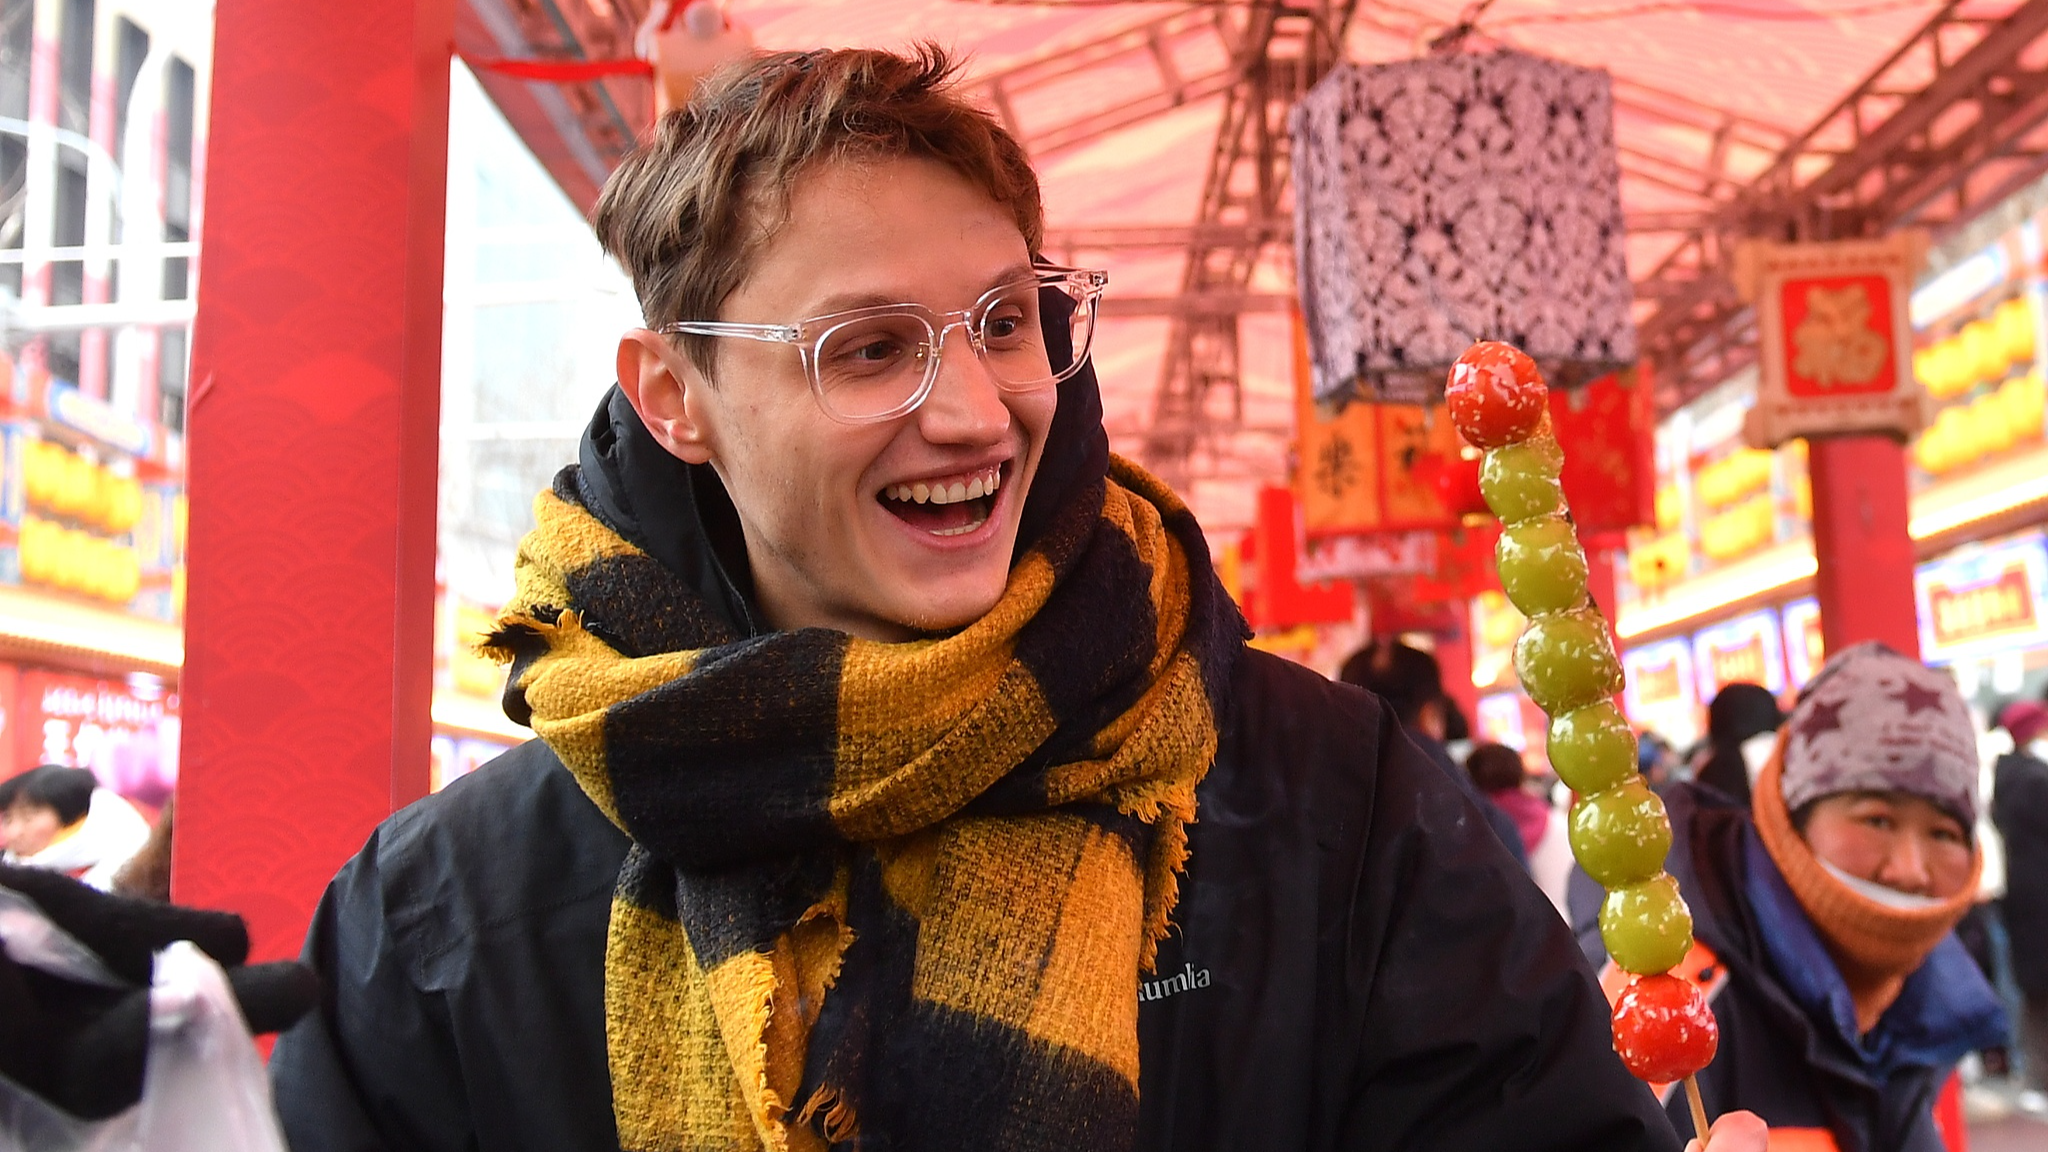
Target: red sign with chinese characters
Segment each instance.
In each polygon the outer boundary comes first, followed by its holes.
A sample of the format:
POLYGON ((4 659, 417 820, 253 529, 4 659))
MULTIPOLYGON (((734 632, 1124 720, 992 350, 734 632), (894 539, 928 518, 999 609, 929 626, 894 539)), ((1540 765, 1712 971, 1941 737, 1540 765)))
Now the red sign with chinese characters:
POLYGON ((1666 704, 1683 698, 1685 687, 1683 671, 1674 656, 1659 663, 1638 666, 1633 679, 1635 688, 1644 704, 1653 706, 1666 704))
POLYGON ((1878 274, 1786 279, 1780 289, 1785 341, 1785 390, 1794 397, 1812 397, 1887 393, 1895 387, 1898 376, 1890 283, 1878 274))
POLYGON ((1925 233, 1905 228, 1881 238, 1785 244, 1759 240, 1743 241, 1736 249, 1732 276, 1743 298, 1756 306, 1759 377, 1756 396, 1744 419, 1743 436, 1752 447, 1773 448, 1795 437, 1873 434, 1911 437, 1931 420, 1931 400, 1910 371, 1908 299, 1925 254, 1925 233))
POLYGON ((160 687, 56 671, 30 668, 21 670, 7 738, 17 771, 47 762, 92 769, 101 785, 152 808, 163 805, 176 783, 180 732, 177 695, 160 687))
POLYGON ((1992 581, 1959 587, 1936 584, 1929 587, 1927 595, 1933 633, 1938 644, 1945 647, 2012 634, 2034 632, 2040 625, 2029 574, 2025 564, 2015 563, 2004 568, 1992 581))

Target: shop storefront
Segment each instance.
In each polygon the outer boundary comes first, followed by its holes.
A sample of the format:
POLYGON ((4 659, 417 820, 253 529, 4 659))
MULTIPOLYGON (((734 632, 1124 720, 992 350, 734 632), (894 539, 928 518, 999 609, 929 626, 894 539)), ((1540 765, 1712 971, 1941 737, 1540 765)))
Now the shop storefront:
MULTIPOLYGON (((46 762, 93 768, 103 784, 151 811, 168 797, 177 777, 178 673, 182 664, 186 508, 179 432, 128 414, 33 365, 0 353, 0 779, 46 762)), ((440 787, 508 748, 527 735, 505 718, 497 702, 503 669, 469 652, 470 642, 489 628, 491 610, 445 597, 435 680, 434 786, 440 787)))
MULTIPOLYGON (((1916 578, 1922 659, 1953 668, 1966 693, 1984 708, 2048 685, 2048 637, 2042 634, 2040 521, 2048 517, 2048 444, 2044 444, 2044 371, 2038 355, 2045 323, 2042 236, 2048 219, 2037 215, 1978 252, 1920 283, 1911 300, 1916 375, 1936 404, 1933 422, 1909 445, 1910 531, 1921 559, 1916 578)), ((1656 435, 1656 524, 1633 533, 1617 574, 1616 623, 1632 678, 1628 706, 1632 721, 1681 745, 1703 734, 1704 707, 1728 682, 1753 681, 1781 694, 1796 691, 1811 678, 1822 657, 1819 609, 1813 597, 1812 505, 1803 441, 1765 452, 1744 445, 1741 426, 1755 391, 1755 375, 1744 373, 1662 421, 1656 435), (1693 692, 1668 691, 1681 649, 1691 659, 1693 692)))
POLYGON ((179 703, 176 692, 164 679, 145 672, 119 677, 95 676, 54 668, 0 662, 0 779, 45 763, 92 769, 101 786, 117 791, 147 813, 161 807, 171 795, 178 775, 179 703))

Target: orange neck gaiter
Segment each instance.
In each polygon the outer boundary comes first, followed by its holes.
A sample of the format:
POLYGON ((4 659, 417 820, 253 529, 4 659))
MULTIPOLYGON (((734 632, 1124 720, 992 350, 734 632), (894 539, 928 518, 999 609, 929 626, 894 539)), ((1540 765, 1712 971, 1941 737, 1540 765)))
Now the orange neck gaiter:
POLYGON ((1890 908, 1856 892, 1829 873, 1795 829, 1783 798, 1781 783, 1783 738, 1752 789, 1752 814, 1763 845, 1821 937, 1850 991, 1860 1033, 1868 1033, 1898 996, 1906 979, 1967 913, 1975 900, 1982 866, 1982 851, 1975 851, 1970 879, 1954 897, 1937 905, 1911 909, 1890 908))

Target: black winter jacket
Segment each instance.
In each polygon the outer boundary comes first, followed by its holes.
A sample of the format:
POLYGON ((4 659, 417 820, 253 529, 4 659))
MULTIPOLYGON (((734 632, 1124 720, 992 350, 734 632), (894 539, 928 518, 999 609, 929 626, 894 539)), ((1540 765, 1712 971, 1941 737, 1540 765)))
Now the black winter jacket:
MULTIPOLYGON (((1649 1091, 1625 1072, 1611 1051, 1604 1000, 1563 924, 1487 827, 1475 805, 1405 738, 1377 698, 1266 655, 1242 658, 1217 762, 1200 787, 1188 871, 1156 974, 1140 981, 1141 1147, 1148 1150, 1675 1150, 1679 1144, 1649 1091)), ((615 1148, 601 999, 609 898, 626 844, 543 745, 533 741, 391 818, 337 877, 320 905, 305 951, 330 989, 323 1009, 279 1040, 272 1063, 279 1107, 295 1152, 455 1149, 560 1151, 615 1148)))
MULTIPOLYGON (((1674 1151, 1679 1145, 1654 1098, 1613 1056, 1604 1001, 1562 921, 1487 826, 1476 801, 1402 736, 1382 701, 1272 657, 1247 651, 1237 663, 1216 762, 1198 789, 1187 874, 1155 974, 1139 980, 1141 1148, 1152 1150, 1511 1152, 1520 1149, 1674 1151)), ((305 948, 329 989, 323 1008, 279 1040, 272 1064, 279 1109, 296 1152, 448 1150, 570 1152, 616 1147, 604 1034, 603 965, 611 894, 627 845, 543 744, 529 743, 388 820, 334 880, 317 911, 305 948)), ((758 630, 736 512, 709 467, 686 465, 660 449, 615 388, 600 408, 580 449, 582 495, 593 512, 691 583, 743 633, 758 630)), ((1062 383, 1055 417, 1023 514, 1020 548, 1042 531, 1061 501, 1107 468, 1107 444, 1092 369, 1062 383)), ((1066 326, 1047 325, 1057 355, 1066 326)))
POLYGON ((2013 974, 2018 984, 2029 996, 2048 997, 2048 763, 2023 751, 2002 755, 1996 764, 1991 816, 2005 844, 2007 888, 2002 904, 2004 920, 2010 936, 2013 974))

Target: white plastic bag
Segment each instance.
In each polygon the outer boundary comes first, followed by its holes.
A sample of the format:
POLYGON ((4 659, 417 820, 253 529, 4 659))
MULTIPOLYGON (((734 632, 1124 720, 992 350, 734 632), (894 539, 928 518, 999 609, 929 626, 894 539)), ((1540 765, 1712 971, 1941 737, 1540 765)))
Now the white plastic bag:
MULTIPOLYGON (((0 1152, 288 1152, 277 1118, 264 1068, 221 967, 190 942, 177 942, 156 955, 150 999, 150 1035, 141 1102, 124 1113, 99 1123, 78 1120, 0 1076, 0 1152)), ((111 978, 95 955, 45 918, 31 901, 0 887, 0 940, 15 961, 86 983, 108 984, 111 978)))

